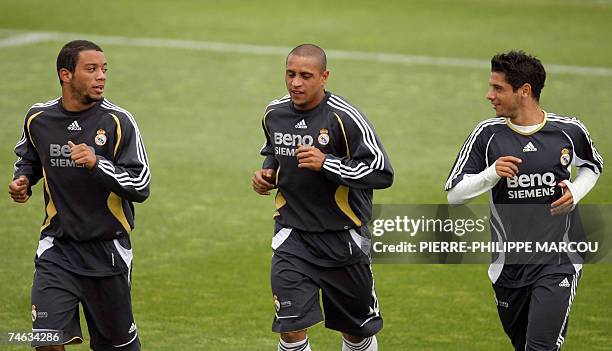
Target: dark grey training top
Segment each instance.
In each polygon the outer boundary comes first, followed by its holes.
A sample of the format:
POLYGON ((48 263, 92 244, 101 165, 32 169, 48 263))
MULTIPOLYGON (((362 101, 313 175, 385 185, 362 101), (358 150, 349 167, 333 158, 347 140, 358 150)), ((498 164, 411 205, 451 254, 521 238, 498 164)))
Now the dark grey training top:
MULTIPOLYGON (((558 116, 552 113, 547 113, 542 128, 526 134, 512 128, 507 122, 506 118, 491 118, 478 124, 463 145, 452 168, 444 189, 450 190, 467 175, 480 173, 495 163, 498 158, 504 156, 514 156, 521 159, 518 175, 512 178, 501 178, 491 191, 491 224, 492 240, 500 243, 509 241, 556 242, 571 241, 572 230, 576 229, 575 235, 579 232, 579 228, 570 227, 568 223, 578 223, 579 219, 576 211, 564 216, 550 216, 548 205, 562 196, 562 191, 558 185, 561 181, 570 179, 572 163, 578 167, 586 167, 599 174, 603 168, 603 160, 597 151, 585 126, 575 118, 558 116)), ((537 262, 547 259, 548 265, 528 264, 505 264, 507 257, 494 256, 494 262, 489 271, 492 281, 500 286, 517 287, 530 284, 542 271, 574 274, 575 269, 567 255, 561 258, 559 254, 548 257, 539 256, 537 262)))
MULTIPOLYGON (((326 92, 324 100, 312 110, 304 111, 295 109, 289 96, 271 102, 266 108, 262 123, 265 139, 261 154, 266 157, 262 167, 277 170, 277 185, 275 222, 281 227, 294 229, 302 233, 345 233, 351 229, 361 235, 368 236, 366 223, 371 219, 373 189, 387 188, 393 183, 393 170, 388 157, 372 126, 363 113, 339 96, 326 92), (319 148, 326 156, 322 171, 315 171, 299 168, 295 153, 299 145, 309 145, 319 148)), ((323 235, 321 244, 328 245, 335 239, 323 235)), ((351 249, 343 244, 342 249, 351 249)))
POLYGON ((124 249, 130 249, 129 234, 134 227, 134 208, 132 202, 142 202, 148 197, 150 177, 147 157, 136 122, 129 112, 103 99, 87 110, 78 112, 68 112, 62 106, 62 100, 58 99, 33 105, 26 114, 22 136, 15 149, 18 159, 15 165, 14 179, 25 174, 31 186, 44 179, 45 219, 41 228, 41 238, 50 237, 39 245, 38 258, 49 260, 79 274, 99 276, 119 273, 127 269, 118 263, 121 255, 125 257, 126 253, 116 246, 116 242, 121 242, 124 249), (95 168, 91 171, 71 160, 68 141, 78 144, 85 143, 95 151, 97 162, 95 168))

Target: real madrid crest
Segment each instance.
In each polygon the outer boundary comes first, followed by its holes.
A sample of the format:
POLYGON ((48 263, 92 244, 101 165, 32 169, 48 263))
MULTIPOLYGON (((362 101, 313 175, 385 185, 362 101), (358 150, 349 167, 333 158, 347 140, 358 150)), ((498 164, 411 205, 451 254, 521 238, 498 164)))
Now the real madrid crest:
POLYGON ((326 128, 322 128, 321 130, 320 128, 320 133, 318 137, 318 142, 319 144, 324 146, 328 144, 330 140, 329 133, 327 129, 326 128))
POLYGON ((96 132, 95 143, 96 145, 101 146, 105 145, 107 141, 106 132, 104 129, 100 129, 96 132))
POLYGON ((32 318, 32 322, 35 322, 37 318, 37 316, 36 305, 32 305, 32 310, 31 314, 32 318))
POLYGON ((566 147, 561 150, 561 154, 560 161, 563 166, 565 166, 569 165, 571 158, 569 151, 566 147))
POLYGON ((274 300, 275 309, 278 313, 279 309, 280 311, 281 305, 279 301, 277 296, 275 295, 273 296, 274 300))

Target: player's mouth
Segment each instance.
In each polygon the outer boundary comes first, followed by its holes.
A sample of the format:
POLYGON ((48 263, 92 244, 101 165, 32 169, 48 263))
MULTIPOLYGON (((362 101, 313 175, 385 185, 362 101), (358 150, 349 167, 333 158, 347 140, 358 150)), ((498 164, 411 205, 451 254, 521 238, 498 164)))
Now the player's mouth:
POLYGON ((304 95, 305 93, 303 91, 295 90, 291 90, 290 93, 293 96, 300 97, 304 95))
POLYGON ((93 91, 97 94, 103 94, 104 90, 104 85, 95 85, 97 86, 93 86, 93 91))

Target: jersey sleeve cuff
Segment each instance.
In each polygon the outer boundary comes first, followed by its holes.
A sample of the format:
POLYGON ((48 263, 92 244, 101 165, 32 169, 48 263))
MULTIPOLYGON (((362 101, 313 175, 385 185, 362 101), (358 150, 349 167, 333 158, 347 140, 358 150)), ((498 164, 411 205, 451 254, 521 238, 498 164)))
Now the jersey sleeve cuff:
POLYGON ((485 180, 489 183, 497 183, 501 177, 497 174, 494 162, 492 165, 485 169, 484 174, 485 180))

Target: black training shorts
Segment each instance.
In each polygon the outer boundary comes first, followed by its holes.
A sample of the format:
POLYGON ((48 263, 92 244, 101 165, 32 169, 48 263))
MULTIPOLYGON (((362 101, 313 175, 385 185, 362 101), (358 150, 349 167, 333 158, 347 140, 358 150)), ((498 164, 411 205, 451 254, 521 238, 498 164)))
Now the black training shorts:
POLYGON ((553 350, 559 350, 563 344, 567 332, 570 310, 576 294, 580 272, 573 275, 564 273, 549 274, 539 277, 532 285, 516 288, 511 288, 493 285, 495 293, 498 312, 504 330, 509 337, 516 351, 553 350))
POLYGON ((372 272, 369 264, 359 263, 336 267, 324 267, 315 265, 301 258, 288 254, 275 253, 272 259, 271 281, 274 303, 276 311, 271 329, 278 333, 296 331, 310 327, 322 321, 323 317, 319 301, 319 289, 322 294, 322 301, 325 314, 325 327, 359 337, 370 337, 382 329, 383 321, 379 311, 378 301, 375 292, 372 272))
MULTIPOLYGON (((83 276, 64 269, 56 264, 46 260, 36 259, 35 266, 36 270, 33 281, 32 290, 32 311, 33 331, 61 331, 62 337, 58 345, 63 344, 81 343, 83 341, 79 318, 79 303, 82 304, 91 340, 90 347, 96 351, 125 351, 140 350, 140 343, 132 313, 130 289, 129 273, 103 277, 83 276)), ((40 346, 33 342, 32 347, 40 346)))

